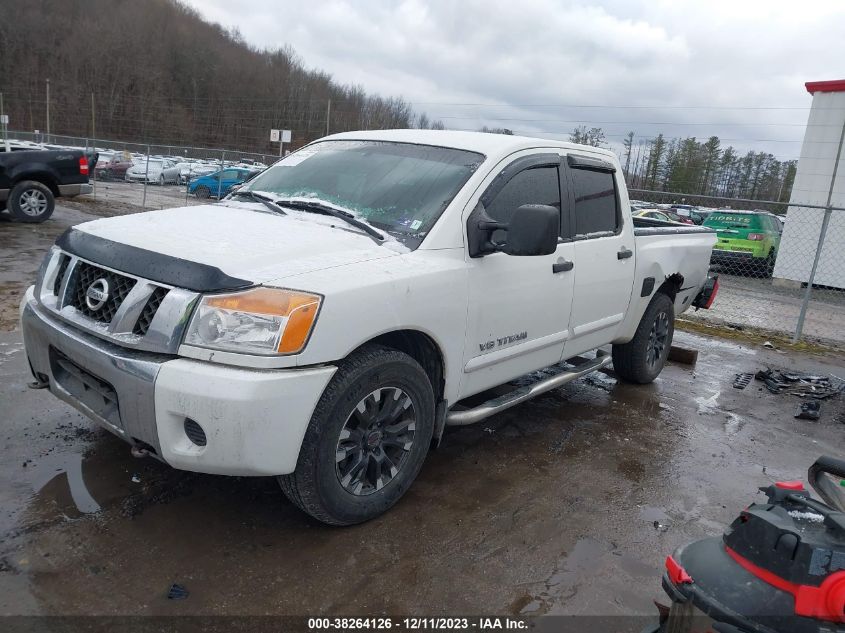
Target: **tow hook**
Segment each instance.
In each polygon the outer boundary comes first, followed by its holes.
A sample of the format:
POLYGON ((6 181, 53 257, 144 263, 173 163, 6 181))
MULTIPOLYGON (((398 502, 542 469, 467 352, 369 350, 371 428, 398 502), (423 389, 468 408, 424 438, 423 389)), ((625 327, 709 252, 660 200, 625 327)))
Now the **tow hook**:
POLYGON ((31 389, 44 389, 49 387, 49 377, 42 373, 37 373, 30 367, 32 374, 35 379, 34 381, 27 383, 27 387, 31 389))
POLYGON ((149 456, 150 452, 145 448, 135 445, 131 446, 131 455, 136 458, 144 458, 149 456))

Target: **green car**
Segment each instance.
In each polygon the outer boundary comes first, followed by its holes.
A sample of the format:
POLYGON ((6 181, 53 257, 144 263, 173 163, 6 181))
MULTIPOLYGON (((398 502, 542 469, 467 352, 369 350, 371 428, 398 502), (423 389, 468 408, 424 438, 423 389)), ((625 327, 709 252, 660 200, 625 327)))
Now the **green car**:
POLYGON ((739 274, 751 273, 757 276, 771 277, 782 233, 782 223, 779 218, 766 212, 723 210, 712 212, 702 225, 716 230, 718 239, 711 257, 711 263, 725 266, 728 273, 739 274))

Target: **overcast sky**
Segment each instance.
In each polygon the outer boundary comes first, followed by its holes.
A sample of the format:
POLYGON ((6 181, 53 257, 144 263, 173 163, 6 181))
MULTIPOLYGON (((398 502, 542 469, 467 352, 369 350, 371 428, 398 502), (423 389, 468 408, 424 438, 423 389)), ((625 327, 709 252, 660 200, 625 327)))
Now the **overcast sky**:
POLYGON ((577 124, 602 127, 616 149, 629 129, 642 141, 662 132, 668 136, 721 136, 724 145, 772 152, 781 158, 797 158, 811 100, 803 82, 845 78, 845 0, 603 0, 589 3, 560 0, 318 0, 311 2, 279 0, 184 0, 209 20, 239 31, 250 44, 268 49, 291 44, 309 67, 328 71, 340 83, 359 84, 372 93, 401 96, 451 129, 475 129, 485 124, 531 135, 564 138, 577 124))

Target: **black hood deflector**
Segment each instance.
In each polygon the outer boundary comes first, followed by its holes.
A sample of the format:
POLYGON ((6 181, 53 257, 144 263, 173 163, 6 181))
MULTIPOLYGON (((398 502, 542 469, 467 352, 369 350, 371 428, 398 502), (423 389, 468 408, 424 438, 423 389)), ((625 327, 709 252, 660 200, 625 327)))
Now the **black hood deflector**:
POLYGON ((56 241, 57 246, 69 253, 98 264, 153 281, 197 292, 223 291, 240 289, 255 285, 250 281, 229 276, 216 267, 179 258, 123 244, 74 229, 69 227, 56 241))

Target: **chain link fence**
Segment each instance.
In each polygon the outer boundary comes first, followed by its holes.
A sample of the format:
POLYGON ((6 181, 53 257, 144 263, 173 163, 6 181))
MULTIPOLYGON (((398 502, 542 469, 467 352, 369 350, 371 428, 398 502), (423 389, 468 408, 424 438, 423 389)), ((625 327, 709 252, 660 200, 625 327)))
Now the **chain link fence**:
POLYGON ((708 311, 689 312, 684 317, 733 327, 787 335, 794 341, 807 337, 841 349, 845 348, 845 208, 810 204, 772 202, 631 189, 630 194, 634 214, 651 215, 662 212, 675 221, 707 225, 718 233, 711 261, 711 269, 719 274, 720 289, 714 307, 708 311))
POLYGON ((225 149, 131 143, 104 139, 94 139, 51 134, 47 139, 44 134, 8 131, 9 140, 35 143, 46 148, 70 147, 98 151, 99 159, 91 175, 95 199, 116 206, 116 210, 139 208, 149 210, 211 202, 224 196, 231 188, 255 175, 277 160, 279 156, 225 149))

